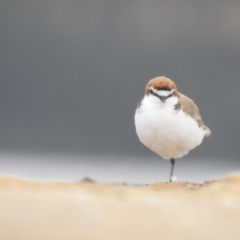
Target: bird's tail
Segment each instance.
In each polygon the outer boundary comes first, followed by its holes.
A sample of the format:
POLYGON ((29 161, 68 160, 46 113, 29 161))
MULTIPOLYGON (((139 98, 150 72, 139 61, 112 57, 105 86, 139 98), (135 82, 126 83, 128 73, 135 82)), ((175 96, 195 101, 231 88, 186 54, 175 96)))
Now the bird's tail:
POLYGON ((212 134, 210 130, 207 126, 204 126, 205 135, 203 136, 208 137, 212 134))

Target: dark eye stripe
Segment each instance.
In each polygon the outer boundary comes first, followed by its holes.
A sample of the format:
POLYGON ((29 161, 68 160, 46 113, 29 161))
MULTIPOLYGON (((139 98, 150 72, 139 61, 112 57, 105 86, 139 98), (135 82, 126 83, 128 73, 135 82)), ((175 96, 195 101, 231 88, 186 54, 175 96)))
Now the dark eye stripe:
POLYGON ((167 91, 171 91, 171 89, 166 87, 161 87, 163 88, 158 87, 160 88, 155 88, 159 91, 163 90, 167 91))
POLYGON ((170 94, 166 96, 161 96, 154 92, 153 91, 152 89, 149 89, 149 93, 155 96, 161 100, 163 102, 165 102, 165 100, 173 96, 174 94, 174 92, 173 92, 170 94))

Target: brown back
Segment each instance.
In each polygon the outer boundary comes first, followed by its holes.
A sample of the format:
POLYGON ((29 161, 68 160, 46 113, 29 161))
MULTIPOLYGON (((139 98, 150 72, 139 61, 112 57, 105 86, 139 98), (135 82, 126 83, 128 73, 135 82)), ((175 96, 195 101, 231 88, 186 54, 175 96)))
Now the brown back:
POLYGON ((206 130, 206 132, 205 136, 209 136, 211 133, 209 129, 205 126, 203 122, 198 108, 194 102, 193 100, 186 96, 178 92, 176 92, 176 94, 179 98, 179 102, 175 105, 175 109, 177 110, 180 109, 190 116, 194 119, 195 119, 199 127, 205 130, 206 130))

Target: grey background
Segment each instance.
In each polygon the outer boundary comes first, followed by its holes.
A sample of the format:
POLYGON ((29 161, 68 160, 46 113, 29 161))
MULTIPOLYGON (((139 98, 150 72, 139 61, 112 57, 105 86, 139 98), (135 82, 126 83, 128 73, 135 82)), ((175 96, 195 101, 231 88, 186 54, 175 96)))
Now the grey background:
POLYGON ((218 164, 221 159, 238 164, 238 159, 240 136, 239 131, 240 73, 240 1, 204 1, 180 1, 176 0, 168 1, 145 0, 135 1, 120 1, 98 0, 78 1, 74 0, 12 1, 2 0, 0 11, 0 148, 2 152, 54 153, 66 156, 72 154, 90 156, 87 161, 97 161, 98 156, 118 156, 117 161, 122 158, 158 158, 139 142, 135 133, 134 114, 137 103, 143 96, 146 82, 155 76, 164 75, 174 80, 179 90, 193 99, 199 107, 205 124, 212 130, 213 135, 204 141, 202 145, 190 153, 187 158, 198 159, 210 159, 218 164))

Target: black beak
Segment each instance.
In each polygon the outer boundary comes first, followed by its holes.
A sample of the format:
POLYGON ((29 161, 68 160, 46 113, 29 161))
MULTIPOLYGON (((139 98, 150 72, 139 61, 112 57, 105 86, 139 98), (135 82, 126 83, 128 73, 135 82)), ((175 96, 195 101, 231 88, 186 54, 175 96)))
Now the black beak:
POLYGON ((164 96, 158 96, 160 100, 164 103, 168 97, 164 96))

